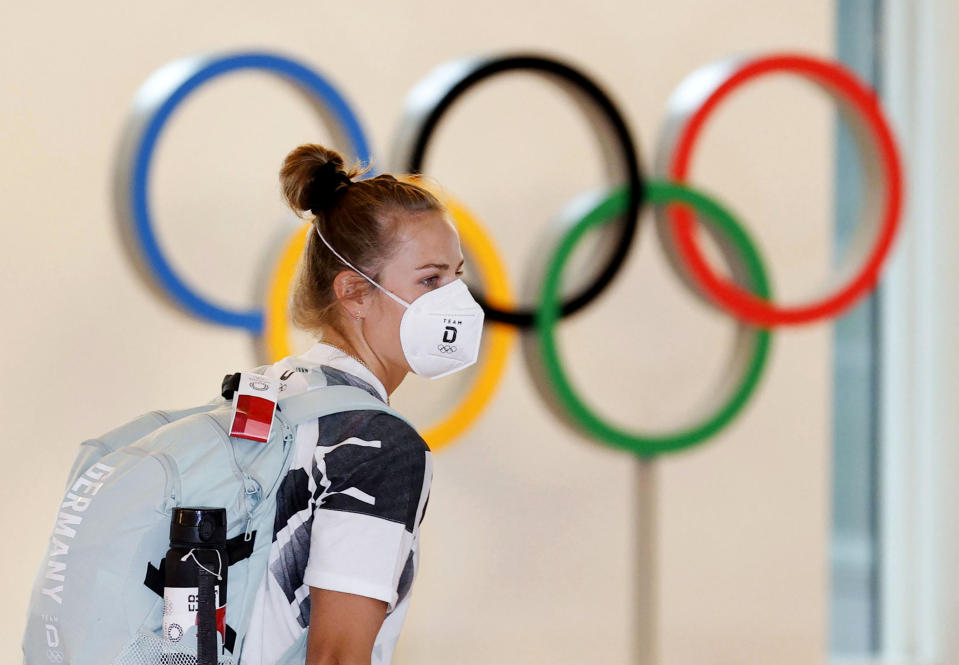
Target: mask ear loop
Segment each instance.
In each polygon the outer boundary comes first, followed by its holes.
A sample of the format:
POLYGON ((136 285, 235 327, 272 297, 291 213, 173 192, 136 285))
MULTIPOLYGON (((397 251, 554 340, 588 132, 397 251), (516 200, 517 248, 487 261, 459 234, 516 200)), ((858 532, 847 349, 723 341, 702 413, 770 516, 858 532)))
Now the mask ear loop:
POLYGON ((320 232, 317 224, 312 225, 320 239, 333 254, 341 261, 363 277, 372 284, 384 292, 395 301, 407 308, 409 308, 411 305, 377 283, 354 266, 339 254, 326 240, 320 232))

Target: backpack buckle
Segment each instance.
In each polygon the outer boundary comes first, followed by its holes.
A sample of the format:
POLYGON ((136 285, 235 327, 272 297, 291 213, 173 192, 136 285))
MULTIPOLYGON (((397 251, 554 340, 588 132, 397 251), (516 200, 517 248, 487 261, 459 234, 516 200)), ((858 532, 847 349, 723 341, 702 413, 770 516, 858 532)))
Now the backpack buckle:
POLYGON ((232 400, 234 393, 239 389, 241 373, 237 372, 238 373, 229 374, 225 375, 221 385, 221 395, 228 400, 232 400))

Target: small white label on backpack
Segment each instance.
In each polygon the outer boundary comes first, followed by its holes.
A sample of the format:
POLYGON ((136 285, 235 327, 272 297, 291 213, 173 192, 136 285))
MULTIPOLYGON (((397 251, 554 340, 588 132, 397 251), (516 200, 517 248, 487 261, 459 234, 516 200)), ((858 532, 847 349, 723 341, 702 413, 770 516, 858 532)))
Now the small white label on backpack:
POLYGON ((280 384, 279 380, 264 375, 249 373, 241 373, 238 390, 233 395, 233 414, 230 435, 266 443, 270 435, 280 384))

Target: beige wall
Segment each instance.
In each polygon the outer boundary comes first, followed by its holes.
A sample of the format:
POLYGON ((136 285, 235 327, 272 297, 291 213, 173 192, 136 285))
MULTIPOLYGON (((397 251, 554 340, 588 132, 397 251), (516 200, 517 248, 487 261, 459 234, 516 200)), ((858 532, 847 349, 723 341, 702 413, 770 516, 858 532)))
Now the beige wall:
MULTIPOLYGON (((823 55, 832 53, 832 3, 779 0, 677 0, 672 2, 360 3, 292 2, 267 11, 263 3, 21 3, 6 9, 0 30, 0 186, 3 399, 0 405, 7 459, 0 532, 9 535, 0 555, 5 601, 0 608, 0 641, 12 662, 18 652, 28 591, 47 538, 62 483, 79 442, 145 410, 193 404, 214 395, 223 373, 256 364, 248 334, 192 321, 157 299, 136 276, 120 249, 110 195, 114 155, 132 94, 153 69, 186 53, 259 46, 299 56, 332 77, 360 111, 378 157, 385 159, 406 91, 433 66, 460 55, 502 49, 543 49, 578 63, 606 85, 628 115, 648 166, 668 95, 685 74, 719 56, 759 50, 800 49, 823 55)), ((637 463, 631 456, 590 442, 557 423, 536 396, 519 356, 515 354, 496 400, 466 437, 436 457, 435 483, 423 535, 422 569, 395 663, 635 663, 637 463)), ((655 649, 667 664, 814 663, 825 653, 831 384, 829 327, 818 325, 778 334, 761 389, 735 424, 709 444, 659 461, 655 649)), ((297 96, 262 75, 241 75, 204 88, 173 118, 156 158, 154 190, 162 240, 178 269, 232 305, 250 304, 265 245, 285 213, 275 183, 284 152, 301 142, 330 139, 297 96)), ((741 213, 764 250, 778 295, 797 301, 826 277, 830 252, 831 108, 805 85, 776 80, 749 88, 719 111, 699 150, 693 178, 741 213)), ((563 327, 561 337, 575 380, 621 425, 668 427, 703 398, 722 369, 733 324, 689 298, 663 260, 650 227, 645 229, 623 274, 601 299, 563 327)), ((513 286, 520 284, 539 229, 575 193, 602 183, 600 165, 586 128, 569 104, 539 82, 513 77, 482 89, 449 117, 431 154, 434 174, 482 216, 510 266, 513 286)), ((425 424, 442 388, 411 380, 397 396, 400 407, 425 424)))

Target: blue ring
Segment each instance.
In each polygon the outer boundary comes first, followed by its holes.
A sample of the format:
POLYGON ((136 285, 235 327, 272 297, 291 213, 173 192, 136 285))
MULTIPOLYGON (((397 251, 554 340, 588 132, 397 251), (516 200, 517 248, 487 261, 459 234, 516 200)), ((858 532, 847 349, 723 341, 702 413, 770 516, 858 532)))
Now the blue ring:
POLYGON ((176 274, 161 252, 154 232, 148 201, 148 176, 154 149, 162 129, 178 105, 192 92, 211 79, 223 74, 244 69, 256 69, 274 73, 294 84, 319 102, 338 123, 353 155, 364 163, 370 163, 370 151, 366 137, 357 117, 341 94, 327 81, 317 73, 301 63, 273 54, 252 52, 226 55, 210 60, 177 87, 153 114, 139 140, 134 154, 131 205, 134 234, 150 272, 162 290, 189 312, 201 318, 221 325, 246 329, 257 335, 261 333, 264 323, 262 307, 241 312, 217 305, 196 292, 176 274))

